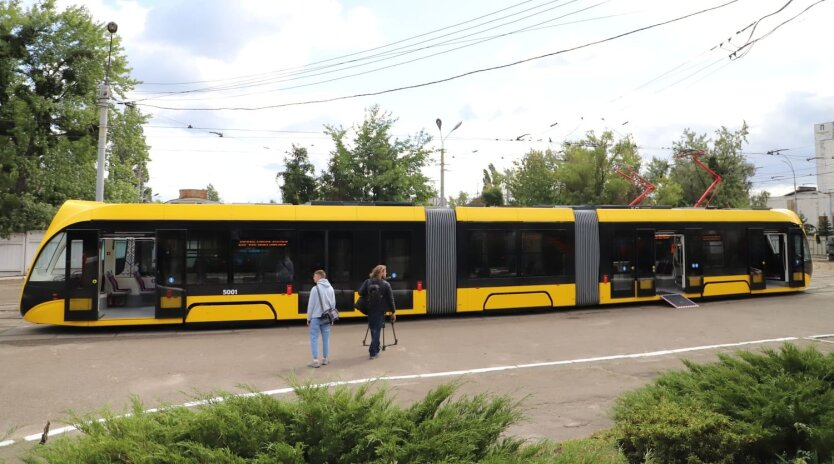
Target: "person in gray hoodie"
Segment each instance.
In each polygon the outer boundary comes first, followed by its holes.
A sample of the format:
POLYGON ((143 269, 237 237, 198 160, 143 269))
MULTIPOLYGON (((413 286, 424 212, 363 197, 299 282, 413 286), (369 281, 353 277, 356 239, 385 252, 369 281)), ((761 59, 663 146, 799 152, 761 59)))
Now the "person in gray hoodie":
POLYGON ((324 270, 318 270, 313 273, 314 286, 311 290, 307 308, 307 324, 309 329, 312 357, 312 362, 307 366, 315 368, 329 364, 329 339, 331 324, 327 323, 321 323, 321 316, 324 309, 335 308, 336 303, 334 289, 326 278, 326 274, 324 270), (323 357, 319 361, 318 352, 318 343, 319 333, 321 333, 322 343, 322 353, 323 357))

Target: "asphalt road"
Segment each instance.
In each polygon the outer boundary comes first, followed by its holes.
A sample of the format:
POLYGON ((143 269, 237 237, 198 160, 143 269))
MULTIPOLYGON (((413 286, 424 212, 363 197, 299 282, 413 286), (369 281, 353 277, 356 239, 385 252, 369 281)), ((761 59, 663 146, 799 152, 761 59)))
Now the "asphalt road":
POLYGON ((396 326, 399 344, 387 349, 378 360, 370 360, 361 344, 366 326, 355 322, 336 325, 331 340, 332 364, 318 369, 306 368, 310 358, 307 328, 301 324, 229 329, 150 328, 76 329, 28 325, 17 314, 20 280, 0 280, 0 441, 12 440, 14 445, 0 447, 0 459, 12 459, 30 445, 24 438, 40 433, 48 419, 54 430, 62 425, 68 409, 87 413, 106 406, 120 412, 136 394, 148 408, 164 403, 179 404, 192 400, 195 394, 217 391, 241 392, 241 384, 261 391, 286 388, 292 379, 317 383, 379 378, 375 384, 389 386, 399 402, 411 403, 442 382, 460 381, 462 393, 490 392, 508 394, 522 401, 527 418, 509 431, 516 436, 562 440, 585 436, 611 426, 609 412, 614 399, 624 392, 644 385, 663 371, 682 368, 681 358, 705 362, 714 360, 717 353, 778 347, 786 336, 799 345, 814 344, 823 351, 834 352, 834 336, 807 338, 834 333, 834 263, 816 262, 812 287, 802 294, 706 301, 698 308, 677 310, 661 304, 622 306, 538 313, 422 319, 401 318, 396 326))

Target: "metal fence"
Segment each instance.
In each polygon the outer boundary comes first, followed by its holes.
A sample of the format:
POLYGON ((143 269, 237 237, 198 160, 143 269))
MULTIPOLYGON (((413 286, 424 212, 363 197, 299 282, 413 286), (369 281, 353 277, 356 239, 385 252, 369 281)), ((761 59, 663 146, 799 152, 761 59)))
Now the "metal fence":
POLYGON ((8 239, 0 239, 0 277, 21 276, 25 275, 31 265, 39 245, 44 235, 45 231, 39 230, 22 233, 12 234, 8 239))

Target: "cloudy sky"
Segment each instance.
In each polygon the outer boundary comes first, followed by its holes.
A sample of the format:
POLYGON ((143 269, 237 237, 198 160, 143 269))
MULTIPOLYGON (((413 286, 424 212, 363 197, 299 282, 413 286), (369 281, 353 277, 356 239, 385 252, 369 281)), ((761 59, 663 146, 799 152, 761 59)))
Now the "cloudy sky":
MULTIPOLYGON (((324 169, 332 144, 322 132, 325 124, 349 127, 362 121, 366 107, 376 104, 399 119, 393 132, 401 138, 426 130, 440 147, 435 119, 442 118, 444 135, 459 121, 463 125, 446 139, 447 161, 446 196, 481 190, 481 171, 489 162, 506 169, 530 149, 557 148, 562 141, 580 138, 588 131, 613 130, 618 137, 633 135, 644 160, 672 157, 670 147, 686 128, 711 135, 722 126, 737 130, 745 120, 751 131, 745 153, 758 168, 753 187, 783 194, 792 187, 790 171, 786 164, 764 152, 781 148, 795 167, 798 185, 815 185, 813 124, 834 121, 834 61, 830 57, 834 2, 811 0, 595 0, 461 1, 308 0, 300 1, 218 0, 93 0, 61 2, 85 5, 99 22, 116 21, 135 78, 145 82, 129 97, 154 117, 145 130, 151 148, 150 185, 163 201, 176 197, 179 189, 215 185, 225 202, 281 201, 275 177, 291 144, 307 147, 318 170, 324 169), (707 9, 713 10, 656 27, 649 27, 707 9)), ((439 164, 425 170, 439 188, 439 164)))

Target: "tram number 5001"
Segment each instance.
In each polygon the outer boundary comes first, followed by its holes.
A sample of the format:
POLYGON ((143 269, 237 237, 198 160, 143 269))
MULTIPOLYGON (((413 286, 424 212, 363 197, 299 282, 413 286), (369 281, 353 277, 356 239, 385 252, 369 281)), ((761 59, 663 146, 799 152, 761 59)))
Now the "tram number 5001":
POLYGON ((236 295, 238 294, 238 290, 236 289, 223 289, 222 292, 223 295, 236 295))

